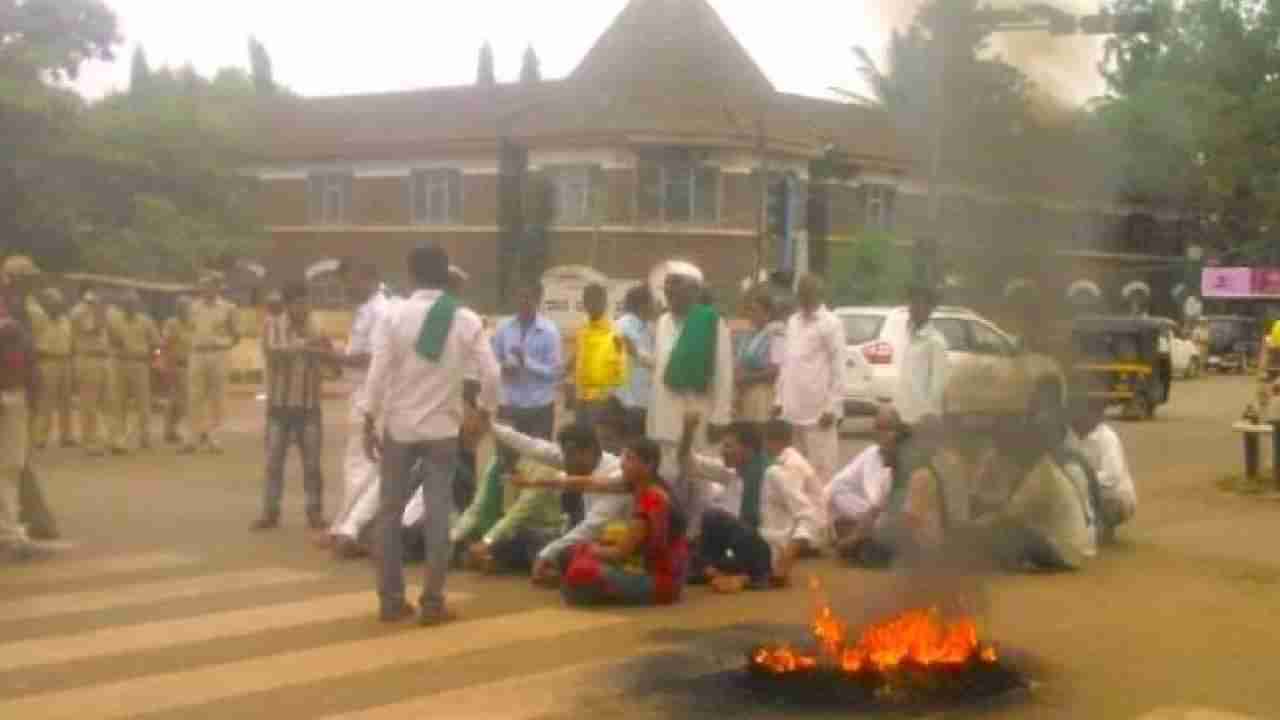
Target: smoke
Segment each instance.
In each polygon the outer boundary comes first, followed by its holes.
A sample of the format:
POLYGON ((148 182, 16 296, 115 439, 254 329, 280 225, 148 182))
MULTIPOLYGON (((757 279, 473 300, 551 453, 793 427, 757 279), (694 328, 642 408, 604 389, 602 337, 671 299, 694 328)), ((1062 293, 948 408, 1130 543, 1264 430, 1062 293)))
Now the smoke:
MULTIPOLYGON (((1096 68, 1102 58, 1103 38, 1092 36, 1052 36, 1042 31, 993 34, 989 40, 990 52, 1023 71, 1035 83, 1038 93, 1063 104, 1078 105, 1103 93, 1104 83, 1096 68)), ((881 0, 872 6, 881 27, 890 30, 903 29, 910 25, 919 9, 928 0, 881 0)), ((1098 13, 1100 0, 1053 0, 1052 4, 1061 10, 1078 15, 1098 13)), ((995 9, 1021 7, 1026 3, 1012 0, 995 0, 988 5, 995 9)))

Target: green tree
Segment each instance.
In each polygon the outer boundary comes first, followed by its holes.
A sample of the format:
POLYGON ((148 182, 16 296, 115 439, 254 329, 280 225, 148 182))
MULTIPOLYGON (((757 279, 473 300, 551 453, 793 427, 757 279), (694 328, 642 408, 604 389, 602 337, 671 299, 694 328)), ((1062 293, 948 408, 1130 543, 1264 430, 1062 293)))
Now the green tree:
POLYGON ((115 17, 101 0, 0 0, 0 135, 0 252, 17 251, 31 254, 44 266, 65 267, 76 262, 77 213, 61 194, 77 186, 77 162, 85 147, 78 124, 85 110, 83 100, 60 84, 75 77, 85 60, 112 60, 112 50, 118 39, 115 17))
POLYGON ((479 53, 476 84, 483 87, 493 87, 496 83, 494 64, 494 57, 493 50, 489 42, 486 41, 482 46, 479 53))
POLYGON ((541 81, 540 61, 532 45, 527 47, 523 56, 519 82, 527 84, 535 84, 541 81))
POLYGON ((902 302, 911 276, 910 259, 904 249, 898 246, 892 234, 881 230, 867 229, 850 238, 831 238, 828 276, 833 279, 830 291, 833 305, 861 305, 902 302))
POLYGON ((1103 69, 1109 91, 1096 110, 1099 123, 1120 140, 1115 170, 1128 196, 1161 199, 1198 212, 1224 260, 1247 262, 1280 259, 1273 255, 1279 239, 1272 228, 1280 227, 1280 129, 1273 120, 1280 105, 1280 4, 1248 0, 1112 0, 1109 6, 1113 11, 1153 10, 1164 22, 1155 34, 1109 38, 1103 69))
POLYGON ((253 36, 249 37, 249 52, 251 72, 254 86, 259 95, 272 95, 276 90, 271 60, 264 45, 253 36))

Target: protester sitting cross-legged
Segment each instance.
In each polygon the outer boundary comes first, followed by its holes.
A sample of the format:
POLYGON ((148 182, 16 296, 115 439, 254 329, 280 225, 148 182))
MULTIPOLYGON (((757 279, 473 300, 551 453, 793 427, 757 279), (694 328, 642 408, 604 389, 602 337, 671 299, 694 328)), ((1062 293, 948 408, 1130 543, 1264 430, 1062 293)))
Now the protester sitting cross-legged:
POLYGON ((1079 568, 1096 554, 1096 518, 1090 491, 1090 471, 1085 460, 1067 447, 1065 427, 1033 424, 1005 428, 996 434, 996 458, 984 470, 977 481, 982 484, 992 484, 1001 489, 1012 486, 1007 500, 995 510, 979 516, 957 534, 959 543, 976 549, 1006 569, 1062 570, 1079 568))
POLYGON ((882 475, 877 479, 876 457, 870 454, 862 458, 868 464, 858 467, 857 461, 842 473, 841 485, 832 488, 832 512, 841 515, 832 519, 846 526, 840 553, 851 562, 870 567, 886 567, 892 564, 912 564, 937 555, 942 551, 952 528, 967 521, 967 495, 970 489, 967 479, 943 477, 932 456, 946 444, 941 423, 916 428, 911 438, 935 450, 927 458, 920 453, 905 451, 903 444, 909 430, 900 420, 895 408, 883 408, 877 418, 877 430, 880 442, 879 464, 888 468, 891 479, 885 496, 882 475), (837 487, 847 505, 845 509, 835 509, 837 487), (931 435, 921 436, 926 429, 931 435))
MULTIPOLYGON (((604 450, 603 445, 620 436, 622 418, 617 413, 605 413, 595 427, 578 423, 562 428, 557 437, 558 443, 551 443, 519 432, 501 423, 492 424, 494 437, 498 444, 529 460, 562 470, 571 478, 616 478, 620 467, 619 457, 604 450)), ((611 522, 627 519, 631 512, 631 497, 627 494, 586 492, 584 496, 585 516, 562 536, 543 547, 533 562, 532 574, 535 584, 557 585, 569 560, 569 552, 574 546, 596 540, 611 522)))
POLYGON ((681 451, 688 475, 713 483, 714 487, 709 490, 710 504, 703 516, 703 533, 699 550, 699 572, 720 592, 735 592, 747 587, 761 589, 786 583, 794 561, 805 546, 816 544, 821 532, 816 511, 804 489, 804 481, 786 465, 767 455, 755 424, 744 422, 732 423, 722 445, 722 460, 689 451, 699 418, 687 416, 681 451))
POLYGON ((508 482, 501 454, 497 454, 483 478, 471 504, 452 526, 451 537, 456 546, 465 549, 467 567, 484 572, 510 571, 529 573, 541 549, 561 535, 561 511, 558 492, 543 483, 559 474, 553 468, 528 460, 518 461, 508 482))
POLYGON ((1135 484, 1129 469, 1123 444, 1118 434, 1104 419, 1106 399, 1077 398, 1073 403, 1073 428, 1080 439, 1081 450, 1096 478, 1096 495, 1093 499, 1097 506, 1102 541, 1113 538, 1116 527, 1128 521, 1135 514, 1137 501, 1135 484))
POLYGON ((896 411, 890 406, 883 406, 875 418, 875 429, 877 443, 866 448, 848 465, 834 476, 827 490, 824 504, 827 510, 830 528, 836 552, 844 559, 859 563, 863 547, 884 518, 893 484, 893 472, 896 465, 900 425, 896 411))
POLYGON ((633 510, 630 525, 616 537, 575 546, 561 586, 563 596, 569 604, 623 604, 646 605, 671 604, 679 600, 687 567, 689 550, 684 534, 684 520, 658 474, 662 453, 655 442, 646 438, 630 440, 622 458, 622 480, 629 489, 633 510))
MULTIPOLYGON (((796 434, 794 426, 786 420, 775 418, 764 423, 762 437, 764 448, 768 456, 774 458, 776 463, 785 469, 790 477, 798 484, 808 498, 813 508, 816 528, 826 528, 826 509, 824 501, 826 490, 826 484, 810 461, 794 444, 796 434)), ((820 531, 812 543, 807 539, 802 539, 802 554, 815 554, 825 539, 820 531)))

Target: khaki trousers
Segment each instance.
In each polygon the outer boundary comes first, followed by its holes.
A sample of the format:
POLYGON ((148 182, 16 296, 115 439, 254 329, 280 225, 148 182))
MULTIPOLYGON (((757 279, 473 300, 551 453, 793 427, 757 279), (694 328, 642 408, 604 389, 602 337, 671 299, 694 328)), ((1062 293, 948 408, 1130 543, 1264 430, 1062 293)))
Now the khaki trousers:
POLYGON ((219 430, 224 420, 224 400, 227 378, 227 351, 197 351, 191 355, 189 367, 189 417, 192 433, 195 440, 219 430))
POLYGON ((181 421, 188 416, 189 390, 189 365, 184 364, 176 368, 173 377, 165 417, 165 435, 170 438, 178 436, 178 432, 181 421))
POLYGON ((113 400, 112 360, 104 357, 80 356, 76 362, 77 383, 79 390, 80 425, 83 445, 87 450, 102 449, 113 435, 111 425, 114 421, 116 415, 113 400))
POLYGON ((121 358, 117 362, 117 395, 115 431, 113 447, 123 449, 127 447, 129 436, 129 410, 131 404, 136 404, 138 416, 138 436, 140 445, 145 447, 150 445, 151 389, 150 366, 146 361, 121 358))
POLYGON ((38 406, 32 429, 32 440, 35 446, 43 447, 48 444, 53 422, 53 415, 57 415, 59 438, 64 444, 72 440, 71 406, 72 386, 72 369, 70 357, 62 358, 45 357, 38 360, 37 369, 40 385, 38 406))
POLYGON ((25 529, 19 520, 20 512, 20 490, 23 471, 27 464, 29 447, 29 419, 25 393, 19 390, 0 392, 0 548, 25 545, 28 541, 25 529))

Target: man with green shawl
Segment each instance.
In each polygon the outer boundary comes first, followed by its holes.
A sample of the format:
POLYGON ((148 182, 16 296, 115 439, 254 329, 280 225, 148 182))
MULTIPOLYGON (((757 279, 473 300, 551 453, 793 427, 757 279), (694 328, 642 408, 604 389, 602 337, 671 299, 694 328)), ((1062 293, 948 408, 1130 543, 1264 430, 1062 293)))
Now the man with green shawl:
POLYGON ((701 535, 701 516, 706 502, 701 483, 690 482, 680 471, 679 448, 685 417, 695 415, 706 421, 696 431, 693 446, 695 450, 707 449, 707 426, 723 429, 731 420, 734 379, 733 349, 727 325, 710 305, 698 302, 702 293, 703 276, 698 268, 686 262, 672 261, 667 263, 664 287, 668 309, 657 321, 653 395, 647 419, 647 435, 659 444, 662 451, 661 473, 688 519, 687 537, 696 541, 701 535))

